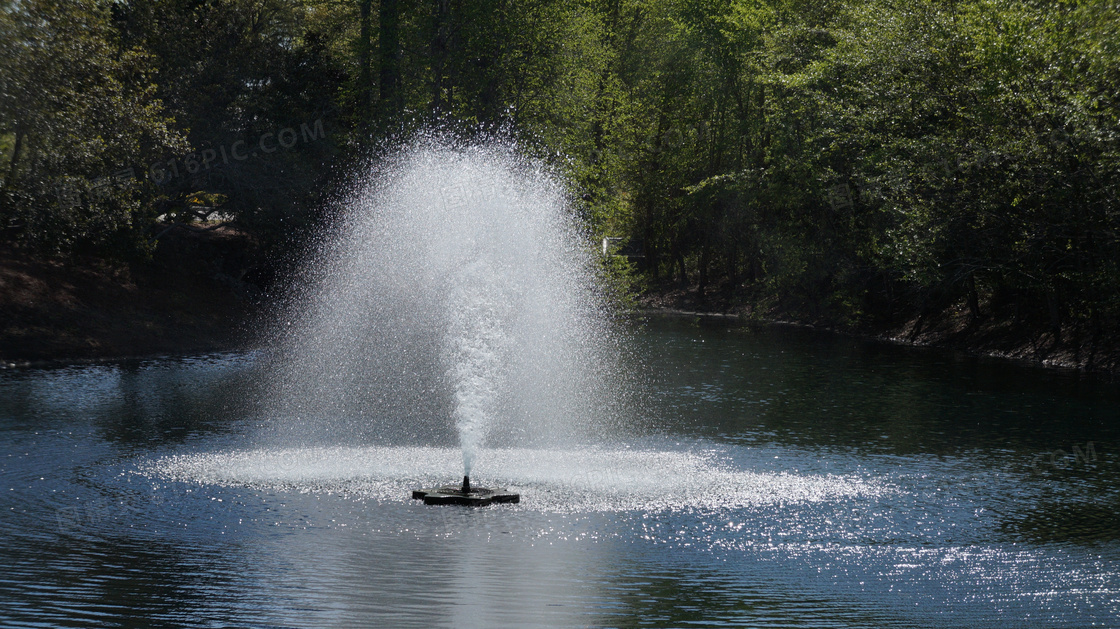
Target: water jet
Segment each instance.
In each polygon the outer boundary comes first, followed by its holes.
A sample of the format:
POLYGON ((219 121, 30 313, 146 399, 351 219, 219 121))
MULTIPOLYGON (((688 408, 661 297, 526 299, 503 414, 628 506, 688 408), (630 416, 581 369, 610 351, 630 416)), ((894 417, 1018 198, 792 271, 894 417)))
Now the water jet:
POLYGON ((285 343, 272 415, 295 420, 275 422, 279 444, 317 442, 327 445, 374 444, 393 447, 448 446, 457 437, 464 483, 413 490, 412 496, 429 504, 485 504, 520 501, 518 494, 498 488, 471 486, 469 479, 475 469, 491 476, 486 448, 570 446, 578 442, 597 442, 614 428, 612 409, 624 406, 615 368, 619 337, 606 304, 596 250, 570 200, 568 185, 545 165, 525 156, 515 144, 501 139, 463 144, 430 134, 384 159, 362 189, 346 202, 338 225, 323 237, 321 248, 294 292, 292 322, 283 329, 285 343))

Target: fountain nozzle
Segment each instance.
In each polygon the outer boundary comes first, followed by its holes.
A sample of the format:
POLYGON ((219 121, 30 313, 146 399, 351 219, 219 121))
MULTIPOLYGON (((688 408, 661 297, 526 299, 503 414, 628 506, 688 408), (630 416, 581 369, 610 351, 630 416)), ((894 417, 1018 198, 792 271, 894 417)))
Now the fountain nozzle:
POLYGON ((464 475, 462 485, 456 486, 449 485, 441 487, 416 489, 412 493, 412 499, 422 499, 427 505, 438 505, 453 504, 473 506, 484 506, 493 503, 520 503, 520 495, 507 490, 483 487, 471 487, 469 476, 464 475))

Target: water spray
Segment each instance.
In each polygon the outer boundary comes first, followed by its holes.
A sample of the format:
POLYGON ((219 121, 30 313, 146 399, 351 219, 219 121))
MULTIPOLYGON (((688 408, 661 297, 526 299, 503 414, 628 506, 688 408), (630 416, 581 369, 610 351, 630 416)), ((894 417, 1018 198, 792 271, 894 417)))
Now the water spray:
POLYGON ((422 134, 413 144, 385 158, 374 175, 347 202, 338 224, 325 235, 320 255, 307 268, 308 279, 294 289, 292 324, 285 327, 271 414, 279 416, 299 407, 299 423, 280 425, 282 440, 410 442, 417 437, 443 443, 457 431, 463 482, 412 492, 429 504, 483 504, 518 501, 515 493, 470 484, 470 476, 481 477, 486 463, 485 448, 570 443, 602 429, 611 415, 603 410, 619 400, 613 368, 616 336, 604 303, 597 256, 570 204, 568 186, 544 165, 524 156, 513 143, 499 139, 466 145, 422 134))

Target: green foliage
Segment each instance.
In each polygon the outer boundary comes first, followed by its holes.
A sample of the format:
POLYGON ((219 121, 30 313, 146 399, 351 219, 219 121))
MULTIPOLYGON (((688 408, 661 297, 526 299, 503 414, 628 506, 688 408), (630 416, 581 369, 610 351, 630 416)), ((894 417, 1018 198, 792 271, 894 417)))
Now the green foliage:
POLYGON ((281 249, 320 220, 315 208, 383 138, 435 122, 474 129, 504 128, 570 178, 593 240, 623 237, 633 258, 609 258, 606 274, 622 293, 668 281, 724 288, 737 298, 846 324, 881 313, 885 303, 923 309, 966 298, 977 311, 980 292, 1052 321, 1120 319, 1117 212, 1120 149, 1120 14, 1111 0, 828 1, 774 0, 502 0, 498 2, 367 0, 36 0, 0 5, 0 168, 3 224, 8 234, 59 251, 85 246, 113 250, 143 241, 155 216, 186 217, 204 200, 281 249), (223 160, 158 186, 144 176, 152 164, 166 169, 319 120, 324 131, 316 141, 238 161, 223 160), (130 166, 138 168, 136 184, 94 199, 89 183, 130 166), (61 182, 84 186, 77 206, 61 207, 52 191, 61 182))
POLYGON ((641 87, 638 108, 645 112, 647 141, 626 166, 635 217, 631 237, 644 243, 647 273, 705 285, 721 278, 763 301, 773 294, 792 309, 816 317, 851 323, 865 317, 877 294, 904 295, 919 307, 984 292, 1011 296, 1028 308, 1050 307, 1050 318, 1066 319, 1104 312, 1116 317, 1116 274, 1117 99, 1116 14, 1107 3, 1024 3, 996 0, 947 4, 926 1, 901 7, 876 0, 841 4, 698 2, 671 5, 662 14, 661 45, 647 54, 652 71, 623 75, 620 82, 641 87))
MULTIPOLYGON (((344 140, 339 132, 340 102, 347 76, 345 64, 334 57, 339 48, 327 38, 350 34, 333 22, 337 19, 321 6, 273 0, 222 0, 208 3, 194 0, 133 0, 115 5, 115 21, 125 41, 151 51, 160 69, 159 93, 189 141, 190 149, 162 156, 169 174, 153 200, 164 214, 177 217, 191 210, 186 200, 196 193, 217 193, 227 200, 218 210, 274 247, 291 246, 290 237, 312 228, 330 176, 330 165, 344 140), (285 146, 279 146, 279 133, 289 128, 297 135, 285 135, 285 146), (246 157, 241 160, 229 155, 235 151, 246 157)), ((352 16, 343 11, 338 19, 352 16)))
POLYGON ((49 251, 68 252, 75 248, 104 247, 124 254, 138 245, 134 228, 150 209, 142 203, 147 189, 141 174, 122 172, 146 157, 185 146, 167 118, 156 95, 151 55, 141 49, 120 46, 114 34, 106 7, 90 0, 20 2, 0 9, 0 134, 11 142, 0 163, 4 179, 0 191, 0 230, 49 251))
POLYGON ((626 313, 632 312, 638 308, 638 303, 636 297, 648 288, 636 267, 627 256, 614 254, 602 257, 602 279, 606 300, 613 312, 626 313))

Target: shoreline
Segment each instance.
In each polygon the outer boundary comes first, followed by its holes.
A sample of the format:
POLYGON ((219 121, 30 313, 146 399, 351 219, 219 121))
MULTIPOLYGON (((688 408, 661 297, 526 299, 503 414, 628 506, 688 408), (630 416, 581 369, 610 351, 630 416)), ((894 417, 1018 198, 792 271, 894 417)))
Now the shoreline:
POLYGON ((0 359, 0 371, 26 369, 55 369, 76 366, 83 366, 122 362, 138 362, 192 356, 201 356, 254 351, 253 348, 242 342, 225 345, 190 347, 179 350, 168 350, 122 355, 101 355, 78 357, 67 357, 37 358, 17 360, 0 359))
MULTIPOLYGON (((205 232, 175 230, 160 242, 150 261, 132 267, 95 260, 61 262, 44 259, 0 245, 0 369, 40 368, 251 350, 262 306, 269 302, 270 268, 260 262, 253 239, 235 229, 223 228, 205 232)), ((701 294, 697 288, 663 287, 638 296, 632 316, 700 317, 752 325, 792 326, 894 345, 945 350, 1039 367, 1116 377, 1120 372, 1120 334, 1107 335, 1083 329, 1063 328, 1056 336, 1051 329, 1010 321, 1005 313, 991 312, 980 322, 970 319, 962 303, 936 312, 846 326, 814 320, 777 307, 763 311, 716 294, 701 294)))
POLYGON ((649 300, 663 295, 654 294, 645 296, 639 301, 643 304, 632 312, 638 316, 699 317, 746 325, 795 327, 867 341, 913 348, 957 352, 979 358, 1007 361, 1018 365, 1113 378, 1120 374, 1120 350, 1106 351, 1095 354, 1092 361, 1080 358, 1085 349, 1053 345, 1048 339, 1020 338, 1013 346, 1001 349, 984 347, 982 343, 968 343, 968 337, 953 337, 951 321, 941 320, 942 327, 907 337, 914 332, 914 320, 910 320, 901 325, 887 326, 879 330, 864 327, 848 329, 802 321, 795 318, 757 316, 745 310, 741 312, 723 312, 650 305, 649 300))

